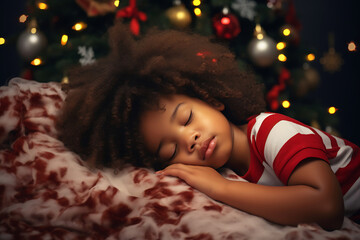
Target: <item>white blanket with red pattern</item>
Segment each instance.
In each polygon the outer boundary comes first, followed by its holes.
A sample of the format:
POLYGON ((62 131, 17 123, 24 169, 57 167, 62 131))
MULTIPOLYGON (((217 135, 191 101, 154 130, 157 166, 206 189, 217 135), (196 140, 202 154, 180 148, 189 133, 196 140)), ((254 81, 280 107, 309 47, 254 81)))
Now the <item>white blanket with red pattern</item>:
MULTIPOLYGON (((64 147, 63 143, 56 138, 57 134, 54 124, 57 115, 63 104, 66 95, 58 83, 40 83, 17 78, 10 81, 9 86, 0 87, 0 239, 172 239, 360 239, 360 227, 346 218, 342 230, 327 232, 314 225, 300 225, 296 227, 280 226, 214 201, 175 178, 155 175, 152 170, 135 168, 130 166, 117 173, 110 170, 91 171, 77 155, 64 147)), ((223 175, 234 180, 241 179, 228 169, 223 175)))

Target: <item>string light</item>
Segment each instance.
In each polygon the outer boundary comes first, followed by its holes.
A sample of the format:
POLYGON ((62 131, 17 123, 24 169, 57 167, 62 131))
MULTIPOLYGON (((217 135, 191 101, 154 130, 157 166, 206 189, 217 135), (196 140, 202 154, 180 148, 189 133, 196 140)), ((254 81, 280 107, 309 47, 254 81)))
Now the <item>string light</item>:
POLYGON ((66 34, 62 35, 61 40, 61 45, 64 46, 67 44, 68 39, 68 35, 64 35, 66 34))
POLYGON ((64 76, 61 82, 63 84, 69 84, 69 78, 66 76, 64 76))
POLYGON ((284 100, 282 103, 283 108, 289 108, 291 104, 290 103, 288 100, 284 100))
POLYGON ((281 42, 277 43, 276 47, 278 50, 282 50, 286 47, 286 43, 284 42, 281 42))
POLYGON ((256 36, 256 37, 258 40, 262 40, 264 37, 263 33, 258 33, 256 36))
POLYGON ((1 37, 0 38, 0 45, 4 45, 6 41, 5 42, 5 38, 1 37))
POLYGON ((46 3, 42 2, 38 2, 38 4, 37 4, 39 9, 44 10, 48 9, 48 5, 46 3))
POLYGON ((201 2, 200 0, 193 0, 192 4, 195 6, 200 6, 201 2))
POLYGON ((195 8, 194 10, 194 14, 199 17, 199 15, 200 17, 202 13, 200 8, 195 8))
POLYGON ((72 29, 76 31, 80 31, 84 30, 87 26, 87 24, 83 22, 79 22, 77 23, 74 25, 73 25, 72 29))
POLYGON ((114 3, 115 6, 118 7, 120 3, 120 1, 119 0, 115 0, 114 3))
POLYGON ((338 110, 338 109, 332 106, 333 107, 329 107, 328 110, 329 114, 335 114, 338 110))
POLYGON ((356 45, 353 41, 349 43, 348 46, 348 51, 352 51, 350 52, 356 51, 356 45))
POLYGON ((283 62, 287 61, 287 57, 283 54, 279 54, 278 56, 278 60, 282 62, 283 62))
POLYGON ((23 14, 19 17, 19 22, 21 23, 25 23, 28 17, 27 15, 23 14))
POLYGON ((315 55, 311 53, 307 55, 306 58, 307 61, 314 61, 315 59, 315 55))
POLYGON ((288 36, 292 33, 291 32, 289 28, 285 28, 282 33, 283 33, 284 36, 288 36))
POLYGON ((42 60, 39 58, 35 58, 32 62, 31 60, 31 64, 34 66, 38 66, 42 64, 42 60))

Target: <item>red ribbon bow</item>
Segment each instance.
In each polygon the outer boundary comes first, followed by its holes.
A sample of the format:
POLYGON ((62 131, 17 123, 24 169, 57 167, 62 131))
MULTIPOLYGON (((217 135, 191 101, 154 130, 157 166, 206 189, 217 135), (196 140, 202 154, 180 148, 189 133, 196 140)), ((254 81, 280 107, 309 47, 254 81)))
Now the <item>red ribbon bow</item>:
POLYGON ((119 17, 126 18, 131 18, 130 25, 130 29, 133 34, 137 36, 140 32, 140 27, 139 22, 138 20, 142 21, 146 21, 147 19, 147 15, 143 12, 139 11, 137 7, 136 6, 136 0, 130 0, 129 5, 129 6, 119 10, 116 15, 116 18, 121 18, 119 17))

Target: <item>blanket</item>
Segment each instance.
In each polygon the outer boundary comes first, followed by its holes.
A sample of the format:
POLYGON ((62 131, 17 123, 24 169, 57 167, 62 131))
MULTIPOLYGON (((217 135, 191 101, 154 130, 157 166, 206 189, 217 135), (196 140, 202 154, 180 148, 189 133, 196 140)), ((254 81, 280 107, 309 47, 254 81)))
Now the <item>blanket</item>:
MULTIPOLYGON (((10 81, 7 86, 0 87, 0 239, 165 239, 305 239, 360 239, 360 227, 346 217, 342 229, 331 232, 325 231, 316 225, 304 224, 294 227, 278 225, 215 201, 176 178, 156 175, 153 170, 128 166, 120 171, 109 169, 92 169, 75 153, 66 148, 62 142, 58 140, 55 125, 56 118, 63 105, 66 95, 58 83, 39 83, 18 78, 10 81)), ((222 174, 227 178, 236 181, 243 180, 233 172, 225 168, 222 174)))

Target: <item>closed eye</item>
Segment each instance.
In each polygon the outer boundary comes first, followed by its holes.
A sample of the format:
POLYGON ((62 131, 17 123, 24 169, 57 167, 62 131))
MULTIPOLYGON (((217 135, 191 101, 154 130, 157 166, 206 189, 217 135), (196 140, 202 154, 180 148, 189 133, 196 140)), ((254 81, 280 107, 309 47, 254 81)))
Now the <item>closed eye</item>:
POLYGON ((189 125, 192 119, 193 114, 192 109, 187 120, 185 124, 183 125, 185 126, 189 125))
POLYGON ((168 160, 168 162, 170 162, 175 158, 177 151, 177 145, 176 143, 174 151, 172 155, 168 160))

